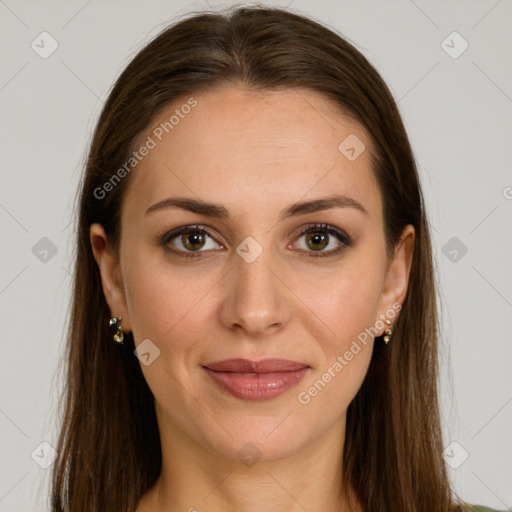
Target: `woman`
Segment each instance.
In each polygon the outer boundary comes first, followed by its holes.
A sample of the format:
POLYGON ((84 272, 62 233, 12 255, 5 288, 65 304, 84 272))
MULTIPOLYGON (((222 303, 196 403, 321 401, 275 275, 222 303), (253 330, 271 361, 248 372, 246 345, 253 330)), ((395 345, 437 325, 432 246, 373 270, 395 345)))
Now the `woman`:
POLYGON ((444 462, 437 391, 437 319, 430 236, 414 159, 396 104, 377 72, 351 44, 318 23, 278 8, 236 8, 225 15, 198 13, 164 30, 133 59, 116 83, 104 107, 93 138, 81 191, 65 410, 53 480, 53 511, 317 511, 477 511, 453 496, 444 462))

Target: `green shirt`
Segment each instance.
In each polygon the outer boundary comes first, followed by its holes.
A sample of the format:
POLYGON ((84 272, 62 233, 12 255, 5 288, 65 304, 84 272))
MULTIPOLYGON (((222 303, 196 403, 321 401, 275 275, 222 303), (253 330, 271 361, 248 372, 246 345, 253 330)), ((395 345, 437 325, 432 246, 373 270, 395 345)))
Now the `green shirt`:
POLYGON ((474 505, 468 504, 471 512, 502 512, 495 509, 493 509, 480 505, 474 505))

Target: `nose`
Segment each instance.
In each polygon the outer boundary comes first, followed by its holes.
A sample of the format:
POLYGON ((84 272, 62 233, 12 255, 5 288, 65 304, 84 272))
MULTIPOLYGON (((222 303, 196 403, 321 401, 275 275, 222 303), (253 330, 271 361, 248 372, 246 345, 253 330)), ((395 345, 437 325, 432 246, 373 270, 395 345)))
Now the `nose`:
POLYGON ((276 263, 272 258, 269 251, 264 251, 257 259, 249 263, 238 255, 234 256, 234 269, 229 272, 225 295, 220 314, 222 323, 230 329, 244 331, 246 335, 253 337, 259 337, 282 330, 289 321, 290 315, 290 296, 283 278, 279 274, 276 263))

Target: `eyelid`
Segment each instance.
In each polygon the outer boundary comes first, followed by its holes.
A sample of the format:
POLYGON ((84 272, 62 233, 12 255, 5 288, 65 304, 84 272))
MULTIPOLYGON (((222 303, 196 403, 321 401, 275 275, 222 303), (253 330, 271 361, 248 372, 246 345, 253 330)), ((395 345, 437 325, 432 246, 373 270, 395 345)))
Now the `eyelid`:
POLYGON ((184 232, 189 232, 198 231, 203 232, 215 240, 215 238, 212 234, 213 229, 206 225, 200 224, 191 224, 189 225, 184 225, 166 232, 161 238, 164 239, 169 240, 180 234, 184 232))

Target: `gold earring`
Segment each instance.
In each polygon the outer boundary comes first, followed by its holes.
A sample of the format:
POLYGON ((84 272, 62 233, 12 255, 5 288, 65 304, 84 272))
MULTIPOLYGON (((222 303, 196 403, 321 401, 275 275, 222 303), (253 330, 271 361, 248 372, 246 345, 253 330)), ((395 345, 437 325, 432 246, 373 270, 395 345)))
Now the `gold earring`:
POLYGON ((391 328, 392 322, 388 319, 385 321, 388 327, 385 329, 384 334, 383 340, 387 345, 391 338, 391 336, 393 332, 391 328))
POLYGON ((121 323, 122 318, 120 317, 112 317, 109 322, 109 326, 110 330, 114 333, 113 336, 114 341, 118 343, 122 344, 124 339, 124 332, 121 323))

